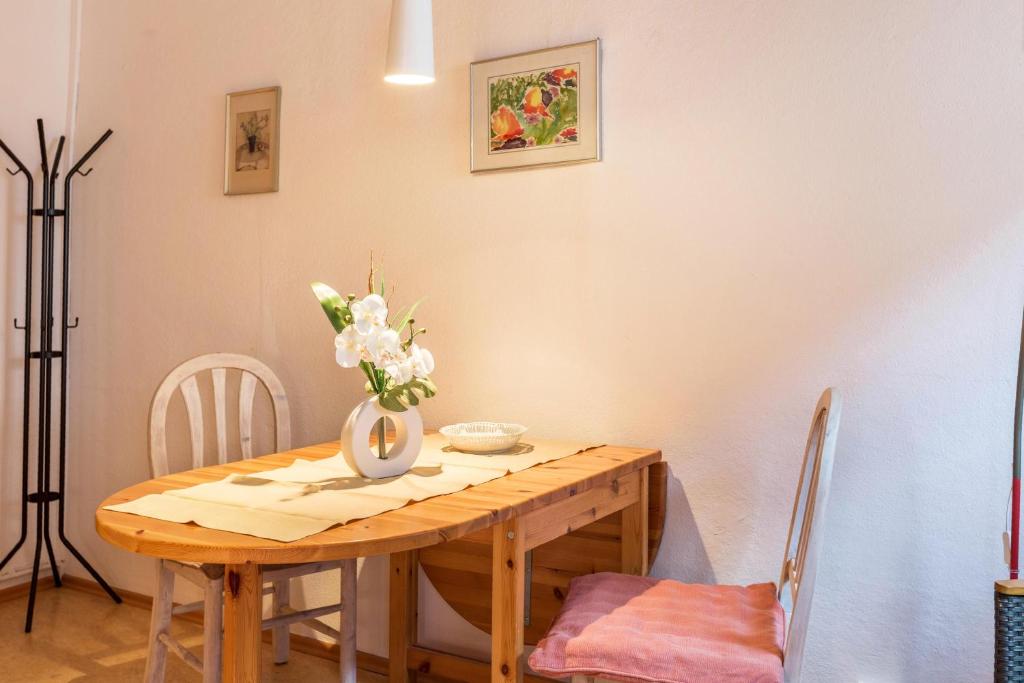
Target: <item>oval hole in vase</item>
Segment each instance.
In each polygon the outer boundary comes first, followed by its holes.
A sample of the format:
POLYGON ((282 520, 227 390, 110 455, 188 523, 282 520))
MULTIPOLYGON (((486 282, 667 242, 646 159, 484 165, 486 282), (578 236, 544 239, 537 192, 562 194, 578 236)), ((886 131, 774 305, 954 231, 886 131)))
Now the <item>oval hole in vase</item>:
POLYGON ((368 439, 368 446, 373 453, 379 457, 379 449, 377 443, 381 423, 384 422, 385 438, 386 442, 385 447, 385 459, 389 458, 395 446, 394 440, 396 431, 396 426, 394 421, 389 415, 376 422, 370 432, 368 439))

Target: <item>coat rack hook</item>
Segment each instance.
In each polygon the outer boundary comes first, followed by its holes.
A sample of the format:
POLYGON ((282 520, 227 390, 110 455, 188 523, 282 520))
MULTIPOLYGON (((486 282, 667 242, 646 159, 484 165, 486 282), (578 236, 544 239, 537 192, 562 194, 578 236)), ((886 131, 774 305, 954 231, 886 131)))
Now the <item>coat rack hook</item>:
POLYGON ((17 170, 13 170, 9 168, 5 168, 8 174, 12 175, 10 176, 15 176, 19 174, 21 169, 17 170))
POLYGON ((80 170, 76 171, 77 174, 83 177, 85 177, 92 173, 94 167, 90 167, 87 171, 84 172, 80 170))
POLYGON ((14 325, 15 329, 17 329, 22 330, 27 329, 27 325, 23 324, 19 325, 17 318, 14 318, 14 325))
POLYGON ((79 325, 79 318, 77 315, 74 319, 74 323, 72 324, 68 324, 67 327, 69 329, 73 329, 78 327, 79 325))

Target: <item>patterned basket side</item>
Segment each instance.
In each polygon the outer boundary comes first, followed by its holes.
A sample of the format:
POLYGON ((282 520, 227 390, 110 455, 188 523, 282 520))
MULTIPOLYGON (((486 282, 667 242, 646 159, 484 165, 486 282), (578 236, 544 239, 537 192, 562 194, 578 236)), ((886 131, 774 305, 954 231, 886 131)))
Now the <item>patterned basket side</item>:
POLYGON ((995 683, 1024 683, 1024 595, 1008 595, 995 592, 995 683))

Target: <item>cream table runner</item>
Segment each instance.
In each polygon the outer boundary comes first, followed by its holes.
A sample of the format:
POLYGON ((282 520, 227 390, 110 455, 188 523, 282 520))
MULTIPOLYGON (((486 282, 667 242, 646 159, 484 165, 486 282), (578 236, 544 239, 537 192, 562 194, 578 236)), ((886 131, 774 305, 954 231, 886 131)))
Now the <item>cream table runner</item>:
POLYGON ((321 460, 295 460, 290 466, 247 475, 232 474, 222 480, 145 496, 129 502, 108 506, 104 508, 179 523, 194 522, 200 526, 286 542, 294 541, 355 519, 362 519, 402 507, 408 503, 454 492, 541 464, 597 447, 580 442, 533 439, 521 443, 510 452, 490 455, 465 454, 451 449, 441 434, 424 436, 423 447, 414 467, 402 476, 377 480, 364 479, 349 467, 341 454, 321 460))

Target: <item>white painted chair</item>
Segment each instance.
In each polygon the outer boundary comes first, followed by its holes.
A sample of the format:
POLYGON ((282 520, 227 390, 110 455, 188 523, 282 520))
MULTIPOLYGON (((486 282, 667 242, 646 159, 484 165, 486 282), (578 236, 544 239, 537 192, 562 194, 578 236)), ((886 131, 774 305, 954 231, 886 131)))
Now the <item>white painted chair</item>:
POLYGON ((830 491, 837 435, 841 415, 842 399, 837 390, 830 388, 825 390, 818 402, 808 438, 788 535, 785 554, 778 587, 778 598, 784 608, 789 626, 787 631, 783 663, 787 683, 796 683, 800 680, 808 625, 825 523, 825 515, 830 491))
MULTIPOLYGON (((666 643, 684 643, 695 639, 681 636, 699 636, 704 643, 714 642, 714 634, 674 632, 672 624, 649 623, 643 618, 652 612, 649 602, 642 605, 644 591, 650 590, 652 579, 609 574, 575 579, 586 582, 578 600, 574 604, 571 590, 564 609, 547 635, 557 632, 560 637, 541 642, 530 658, 531 665, 541 673, 555 677, 571 676, 572 683, 601 683, 623 677, 632 680, 654 674, 636 669, 649 666, 621 653, 641 651, 630 644, 630 638, 642 639, 648 647, 642 650, 649 652, 661 629, 666 629, 666 643), (570 664, 565 655, 566 642, 581 637, 580 623, 591 626, 604 637, 601 643, 588 642, 585 635, 573 644, 573 653, 583 652, 590 648, 597 650, 591 661, 602 663, 601 668, 585 666, 577 653, 570 664), (588 675, 577 674, 581 669, 588 670, 588 675)), ((788 683, 796 683, 800 680, 806 636, 825 520, 841 406, 841 396, 832 388, 825 390, 816 406, 805 450, 780 579, 775 596, 785 614, 787 626, 781 662, 774 660, 774 671, 788 683)), ((683 673, 677 668, 670 672, 683 680, 694 673, 702 680, 720 678, 739 679, 727 676, 729 661, 721 656, 729 650, 707 650, 709 657, 689 657, 696 667, 721 666, 722 670, 683 673)), ((661 605, 668 613, 682 614, 693 607, 682 584, 668 582, 681 589, 671 593, 679 598, 661 605)), ((736 587, 709 586, 705 592, 711 594, 742 590, 736 587)))
MULTIPOLYGON (((166 434, 167 411, 171 399, 178 389, 183 396, 190 426, 192 467, 205 466, 202 400, 197 375, 208 371, 212 378, 218 464, 228 463, 227 400, 227 370, 240 370, 238 428, 241 458, 252 458, 252 429, 253 407, 257 382, 263 385, 270 397, 275 417, 276 452, 288 450, 291 444, 289 406, 282 383, 265 364, 254 358, 238 354, 216 353, 196 357, 176 367, 164 380, 154 396, 150 413, 150 458, 154 477, 169 474, 166 434)), ((163 682, 167 655, 169 649, 203 675, 204 683, 221 681, 221 660, 224 566, 160 560, 158 564, 158 582, 152 610, 145 681, 149 683, 163 682), (204 611, 204 640, 202 661, 171 637, 169 631, 172 615, 200 610, 204 611), (204 590, 204 600, 174 607, 172 602, 175 576, 181 576, 204 590)), ((355 604, 356 570, 355 559, 330 562, 264 567, 265 594, 272 594, 272 617, 263 620, 263 629, 273 629, 274 663, 287 663, 291 624, 301 622, 338 641, 341 650, 339 680, 343 683, 355 683, 355 604), (290 578, 335 569, 341 569, 341 602, 328 606, 298 611, 290 607, 290 578), (340 632, 324 624, 316 618, 334 612, 341 612, 340 632)))

